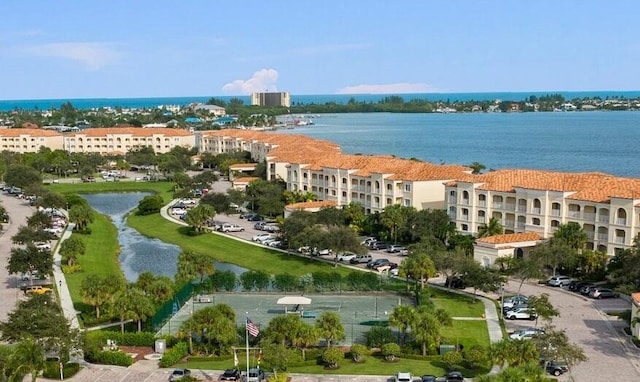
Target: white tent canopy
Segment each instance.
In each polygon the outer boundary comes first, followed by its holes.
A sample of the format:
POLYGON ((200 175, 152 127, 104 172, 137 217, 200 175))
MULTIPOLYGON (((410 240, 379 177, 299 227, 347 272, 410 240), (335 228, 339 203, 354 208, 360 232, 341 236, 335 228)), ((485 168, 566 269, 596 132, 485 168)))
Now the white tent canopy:
POLYGON ((280 305, 307 305, 311 304, 311 299, 306 297, 300 296, 286 296, 277 300, 277 304, 280 305))

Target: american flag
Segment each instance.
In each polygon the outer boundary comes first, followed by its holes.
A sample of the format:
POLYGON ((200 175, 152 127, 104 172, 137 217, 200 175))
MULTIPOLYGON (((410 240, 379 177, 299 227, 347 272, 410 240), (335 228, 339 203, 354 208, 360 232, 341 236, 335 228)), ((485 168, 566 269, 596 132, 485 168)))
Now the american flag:
POLYGON ((259 328, 248 318, 247 317, 246 324, 246 328, 249 334, 253 337, 257 337, 259 334, 259 328))

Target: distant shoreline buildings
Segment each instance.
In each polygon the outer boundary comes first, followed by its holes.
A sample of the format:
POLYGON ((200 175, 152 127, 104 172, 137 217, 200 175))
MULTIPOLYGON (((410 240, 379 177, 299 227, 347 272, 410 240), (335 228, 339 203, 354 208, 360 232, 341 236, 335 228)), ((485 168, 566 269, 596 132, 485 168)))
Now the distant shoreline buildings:
POLYGON ((291 107, 291 100, 289 92, 254 92, 251 96, 251 105, 254 106, 279 107, 291 107))

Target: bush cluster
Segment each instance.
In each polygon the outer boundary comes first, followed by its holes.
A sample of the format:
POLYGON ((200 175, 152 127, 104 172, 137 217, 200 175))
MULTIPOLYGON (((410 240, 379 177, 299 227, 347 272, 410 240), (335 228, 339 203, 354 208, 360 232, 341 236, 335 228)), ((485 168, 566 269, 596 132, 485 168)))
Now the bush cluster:
POLYGON ((189 348, 187 342, 180 342, 168 350, 164 353, 162 358, 159 363, 159 366, 164 368, 172 366, 181 361, 188 353, 189 348))
POLYGON ((96 331, 91 331, 86 334, 87 341, 97 346, 101 347, 106 345, 108 340, 115 341, 117 345, 128 346, 139 346, 154 347, 156 338, 154 334, 149 332, 122 333, 118 332, 96 331))
MULTIPOLYGON (((43 372, 43 377, 50 379, 59 379, 60 375, 59 362, 47 362, 46 366, 43 372)), ((63 378, 66 379, 71 377, 75 375, 80 369, 80 365, 76 363, 65 363, 63 369, 63 378)))
POLYGON ((85 358, 88 362, 92 363, 108 365, 114 365, 128 367, 134 362, 131 356, 119 350, 114 351, 110 350, 103 351, 95 348, 92 348, 85 352, 85 358))

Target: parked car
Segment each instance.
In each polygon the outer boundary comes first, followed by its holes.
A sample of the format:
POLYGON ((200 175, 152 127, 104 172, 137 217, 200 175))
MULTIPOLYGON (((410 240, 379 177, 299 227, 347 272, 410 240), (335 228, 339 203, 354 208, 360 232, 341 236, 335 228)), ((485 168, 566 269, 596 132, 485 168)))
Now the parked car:
POLYGON ((559 376, 569 371, 568 365, 564 362, 560 361, 552 361, 548 363, 547 364, 545 368, 547 373, 551 374, 555 376, 559 376))
POLYGON ((552 286, 559 287, 568 286, 571 282, 572 281, 570 277, 561 275, 557 275, 550 277, 547 281, 547 285, 552 286))
POLYGON ((619 294, 613 290, 607 288, 595 287, 590 289, 589 293, 589 297, 596 299, 609 298, 618 298, 619 294))
POLYGON ((509 337, 510 339, 515 340, 531 339, 539 336, 544 334, 546 332, 542 329, 534 328, 527 328, 529 329, 525 329, 517 330, 510 334, 509 337))
POLYGON ((269 233, 262 233, 252 236, 252 241, 257 242, 259 242, 263 240, 274 236, 269 233))
POLYGON ((403 246, 397 245, 390 245, 386 248, 386 252, 391 253, 399 253, 407 249, 403 246))
POLYGON ((585 285, 590 283, 586 282, 577 280, 572 280, 567 287, 568 290, 575 292, 579 292, 580 288, 585 285))
POLYGON ((378 240, 374 237, 366 237, 366 239, 365 237, 361 243, 361 245, 368 246, 372 243, 378 240))
POLYGON ((362 255, 358 255, 350 260, 350 264, 356 264, 367 263, 372 260, 372 256, 368 254, 360 254, 362 255))
POLYGON ((583 295, 589 295, 591 289, 596 287, 598 287, 594 284, 588 283, 590 284, 583 285, 580 289, 580 293, 583 295))
POLYGON ((384 266, 388 266, 391 268, 397 268, 398 265, 396 263, 392 263, 392 262, 385 258, 383 258, 379 259, 373 260, 367 263, 367 268, 372 269, 379 270, 377 269, 384 266))
POLYGON ((40 295, 48 293, 53 291, 50 288, 38 285, 34 286, 28 286, 25 291, 25 293, 30 294, 38 294, 40 295))
POLYGON ((445 382, 463 382, 464 380, 463 374, 457 371, 450 371, 445 377, 445 382))
POLYGON ((235 369, 226 369, 222 375, 220 376, 220 380, 227 381, 239 381, 241 378, 241 372, 237 369, 233 368, 235 369))
POLYGON ((462 276, 451 276, 446 278, 445 282, 445 286, 451 288, 460 289, 464 289, 466 288, 466 284, 462 276))
POLYGON ((170 382, 183 380, 185 378, 191 375, 191 371, 188 369, 174 369, 169 378, 170 382))
POLYGON ((413 378, 412 374, 408 372, 399 372, 395 377, 395 382, 412 382, 413 378))
POLYGON ((314 256, 325 256, 333 254, 331 253, 333 252, 329 249, 328 248, 320 249, 314 247, 311 252, 311 255, 314 256))
POLYGON ((283 241, 275 239, 277 240, 273 240, 269 241, 267 245, 271 247, 279 248, 282 244, 282 242, 283 241))
POLYGON ((264 219, 262 216, 255 214, 248 217, 246 217, 246 220, 253 222, 257 222, 265 220, 264 219))
POLYGON ((517 308, 507 311, 504 315, 505 318, 510 320, 521 319, 535 320, 537 318, 537 314, 533 308, 525 307, 517 308))
POLYGON ((385 249, 387 248, 387 244, 382 242, 374 242, 368 246, 372 250, 380 250, 385 249))
POLYGON ((349 261, 357 256, 357 254, 350 252, 343 252, 337 255, 337 261, 342 262, 349 262, 349 261))
POLYGON ((250 368, 249 371, 248 377, 245 382, 261 382, 265 380, 266 378, 265 371, 264 373, 263 369, 257 368, 250 368))
POLYGON ((220 231, 225 232, 243 232, 244 230, 244 228, 238 225, 229 223, 225 223, 220 227, 220 231))
POLYGON ((437 377, 433 375, 423 375, 421 378, 421 382, 435 382, 437 381, 437 377))
POLYGON ((267 223, 269 224, 265 224, 262 229, 265 231, 270 232, 279 232, 281 229, 279 224, 277 223, 267 223))
POLYGON ((524 305, 528 303, 528 297, 526 296, 520 295, 517 295, 504 299, 502 307, 503 307, 503 310, 510 310, 521 305, 524 305))
POLYGON ((51 250, 51 244, 48 242, 36 242, 38 243, 34 243, 36 248, 42 250, 51 250))

